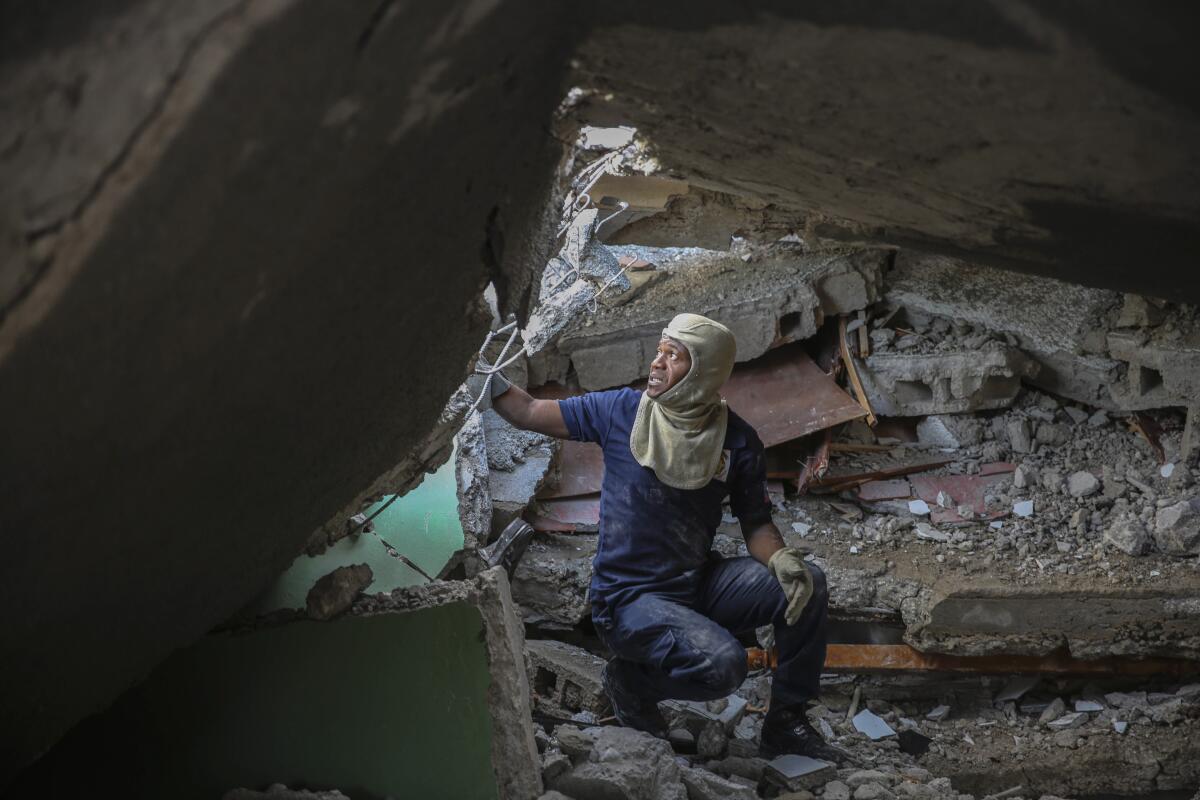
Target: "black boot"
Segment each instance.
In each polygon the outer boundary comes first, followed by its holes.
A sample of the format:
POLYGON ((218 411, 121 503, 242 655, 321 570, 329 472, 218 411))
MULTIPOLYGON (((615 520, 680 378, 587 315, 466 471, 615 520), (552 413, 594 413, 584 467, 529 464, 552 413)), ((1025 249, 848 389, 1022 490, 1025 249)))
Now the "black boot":
POLYGON ((759 755, 765 758, 773 758, 779 755, 792 753, 842 765, 849 760, 849 754, 842 750, 827 743, 822 736, 812 725, 807 716, 805 704, 779 707, 772 706, 768 712, 762 727, 760 740, 759 755))
POLYGON ((622 666, 619 659, 613 659, 606 664, 602 674, 602 686, 611 703, 614 716, 621 725, 639 730, 661 738, 667 738, 668 727, 655 702, 642 698, 633 692, 621 679, 622 666))

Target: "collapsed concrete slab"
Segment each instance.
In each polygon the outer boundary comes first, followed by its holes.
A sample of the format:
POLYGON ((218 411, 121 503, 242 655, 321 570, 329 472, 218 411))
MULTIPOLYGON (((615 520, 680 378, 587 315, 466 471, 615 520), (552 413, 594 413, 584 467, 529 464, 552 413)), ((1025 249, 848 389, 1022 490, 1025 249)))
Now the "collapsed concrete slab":
POLYGON ((581 389, 591 390, 621 386, 645 377, 662 329, 676 312, 685 310, 709 316, 729 326, 738 340, 738 362, 760 357, 773 344, 813 337, 826 315, 848 313, 878 300, 881 274, 888 253, 881 250, 851 250, 809 253, 797 248, 780 246, 747 253, 748 261, 735 254, 691 249, 670 254, 647 248, 613 248, 616 253, 637 255, 656 264, 667 276, 643 287, 637 295, 616 305, 600 305, 595 314, 581 316, 563 331, 555 347, 537 356, 530 372, 544 381, 565 381, 568 367, 573 367, 581 389))
POLYGON ((1137 410, 1170 406, 1189 406, 1200 391, 1200 328, 1194 308, 1147 301, 1140 297, 971 264, 949 258, 901 250, 887 279, 887 301, 909 310, 946 319, 968 322, 1011 337, 1042 368, 1024 377, 1027 382, 1064 397, 1109 410, 1137 410))

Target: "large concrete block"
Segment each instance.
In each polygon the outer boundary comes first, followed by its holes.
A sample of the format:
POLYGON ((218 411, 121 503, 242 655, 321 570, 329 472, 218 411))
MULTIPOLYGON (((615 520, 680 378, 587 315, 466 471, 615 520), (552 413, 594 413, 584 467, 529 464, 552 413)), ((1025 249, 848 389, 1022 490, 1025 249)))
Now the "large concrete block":
POLYGON ((602 687, 601 676, 605 660, 581 648, 554 640, 529 640, 525 642, 528 678, 540 705, 567 716, 586 710, 599 717, 606 716, 610 711, 610 705, 602 687))
POLYGON ((877 354, 868 357, 858 370, 863 386, 876 413, 889 416, 911 416, 967 412, 1007 407, 1016 398, 1023 378, 1036 374, 1037 364, 1014 348, 996 348, 983 351, 910 355, 902 354, 877 354))
POLYGON ((628 339, 582 348, 571 353, 571 361, 575 368, 581 388, 589 391, 622 386, 633 382, 648 373, 648 359, 643 353, 642 341, 637 338, 628 339))

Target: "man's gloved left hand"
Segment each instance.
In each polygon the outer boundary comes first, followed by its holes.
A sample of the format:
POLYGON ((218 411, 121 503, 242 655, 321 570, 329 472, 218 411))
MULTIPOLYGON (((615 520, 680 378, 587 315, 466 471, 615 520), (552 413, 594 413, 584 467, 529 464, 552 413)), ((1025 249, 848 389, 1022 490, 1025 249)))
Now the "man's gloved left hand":
POLYGON ((794 547, 785 547, 776 551, 768 560, 768 568, 774 577, 779 581, 788 603, 784 618, 789 626, 797 622, 813 592, 813 580, 812 575, 804 560, 804 552, 794 547))

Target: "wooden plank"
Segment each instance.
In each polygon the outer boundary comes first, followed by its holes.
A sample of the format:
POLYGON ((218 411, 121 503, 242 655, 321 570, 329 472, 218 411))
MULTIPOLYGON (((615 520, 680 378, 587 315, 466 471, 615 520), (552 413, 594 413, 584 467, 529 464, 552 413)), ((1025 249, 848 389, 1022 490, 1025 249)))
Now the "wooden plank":
POLYGON ((845 365, 856 398, 866 412, 866 421, 869 426, 873 427, 877 424, 877 419, 871 407, 859 378, 853 358, 849 351, 847 340, 845 316, 839 316, 839 343, 842 359, 845 365))

